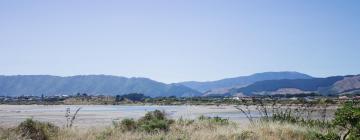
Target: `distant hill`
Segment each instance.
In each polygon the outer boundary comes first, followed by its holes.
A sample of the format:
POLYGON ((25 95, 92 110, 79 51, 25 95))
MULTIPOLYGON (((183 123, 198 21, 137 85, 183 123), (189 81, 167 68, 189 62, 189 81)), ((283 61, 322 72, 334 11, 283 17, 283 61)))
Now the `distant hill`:
POLYGON ((12 96, 29 95, 56 95, 65 94, 69 95, 79 93, 84 93, 96 95, 118 95, 127 94, 136 92, 137 93, 142 93, 147 96, 155 97, 160 96, 198 96, 202 93, 199 92, 179 84, 166 84, 154 81, 150 79, 144 78, 128 78, 115 76, 101 75, 90 75, 78 76, 64 77, 44 75, 21 75, 17 76, 0 76, 0 95, 12 96))
POLYGON ((333 94, 337 95, 342 93, 360 89, 360 76, 358 75, 356 76, 336 76, 324 78, 300 79, 292 79, 272 80, 268 80, 256 82, 248 86, 240 88, 235 88, 230 91, 231 94, 245 95, 249 96, 259 94, 272 94, 295 93, 299 93, 314 92, 319 93, 325 95, 333 94))
POLYGON ((259 73, 248 76, 244 76, 233 78, 229 78, 216 81, 202 82, 196 82, 194 81, 178 83, 183 85, 199 91, 202 92, 213 92, 213 94, 224 92, 231 88, 238 88, 246 86, 254 83, 260 81, 268 80, 287 79, 307 79, 314 78, 308 75, 296 72, 265 72, 263 73, 259 73))
POLYGON ((252 75, 209 82, 184 82, 180 84, 166 84, 145 78, 130 78, 105 75, 84 75, 64 77, 45 75, 29 75, 7 76, 0 76, 0 96, 43 95, 63 95, 61 94, 72 95, 78 93, 86 93, 92 95, 122 95, 132 93, 141 93, 147 96, 155 97, 164 96, 176 96, 180 97, 197 96, 235 95, 244 96, 260 95, 289 94, 312 93, 318 93, 324 95, 330 95, 349 94, 360 93, 360 75, 340 76, 336 76, 324 78, 313 78, 305 74, 294 72, 267 72, 252 75), (205 92, 198 92, 200 91, 207 91, 205 92))
POLYGON ((358 93, 360 93, 360 75, 356 75, 354 76, 347 76, 343 79, 334 83, 333 85, 326 89, 321 90, 320 92, 327 93, 347 94, 358 93))

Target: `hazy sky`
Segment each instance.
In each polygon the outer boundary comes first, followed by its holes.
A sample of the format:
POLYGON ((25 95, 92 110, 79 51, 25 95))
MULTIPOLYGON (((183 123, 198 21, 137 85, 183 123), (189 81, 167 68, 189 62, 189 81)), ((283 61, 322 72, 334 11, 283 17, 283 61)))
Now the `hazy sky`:
POLYGON ((64 76, 84 74, 104 74, 131 77, 146 77, 167 83, 191 80, 213 80, 267 71, 296 71, 320 77, 332 75, 360 74, 360 0, 263 0, 259 1, 253 0, 130 0, 126 1, 96 0, 0 0, 0 75, 48 74, 64 76))

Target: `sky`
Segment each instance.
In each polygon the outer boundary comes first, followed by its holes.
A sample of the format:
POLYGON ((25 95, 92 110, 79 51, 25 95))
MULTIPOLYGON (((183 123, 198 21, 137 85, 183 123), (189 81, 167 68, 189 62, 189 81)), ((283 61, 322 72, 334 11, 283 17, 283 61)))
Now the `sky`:
POLYGON ((97 0, 0 0, 0 75, 54 75, 65 76, 95 74, 101 74, 131 77, 147 77, 161 82, 170 83, 184 81, 207 81, 239 76, 268 71, 296 71, 319 77, 337 75, 360 74, 360 1, 354 0, 247 0, 97 0))

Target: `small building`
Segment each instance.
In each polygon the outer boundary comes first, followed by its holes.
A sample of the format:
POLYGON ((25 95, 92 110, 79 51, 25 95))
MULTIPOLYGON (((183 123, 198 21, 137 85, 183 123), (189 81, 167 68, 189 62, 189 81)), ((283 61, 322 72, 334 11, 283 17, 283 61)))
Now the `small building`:
POLYGON ((360 96, 356 96, 352 99, 360 100, 360 96))
POLYGON ((347 100, 350 99, 346 96, 339 96, 338 98, 341 100, 347 100))

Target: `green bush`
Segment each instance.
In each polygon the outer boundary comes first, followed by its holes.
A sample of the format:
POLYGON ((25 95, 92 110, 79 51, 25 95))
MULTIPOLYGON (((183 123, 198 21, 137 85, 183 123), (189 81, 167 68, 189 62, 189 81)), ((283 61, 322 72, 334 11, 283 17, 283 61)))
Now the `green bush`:
POLYGON ((140 118, 137 123, 139 129, 147 132, 164 131, 168 131, 170 127, 170 126, 174 121, 165 117, 165 113, 158 110, 157 110, 150 112, 146 113, 144 117, 140 118))
POLYGON ((333 132, 329 132, 324 134, 320 133, 315 133, 315 135, 316 136, 312 137, 312 139, 319 140, 340 140, 340 136, 337 134, 333 132))
POLYGON ((307 126, 312 127, 325 128, 330 131, 326 133, 317 133, 314 135, 314 139, 325 140, 340 140, 338 139, 347 140, 360 140, 360 111, 359 102, 352 101, 350 102, 346 102, 342 107, 337 109, 335 113, 335 118, 331 121, 318 120, 306 119, 300 117, 296 117, 290 113, 284 113, 282 112, 273 114, 272 117, 272 121, 284 122, 307 126), (337 131, 340 130, 342 131, 337 131))
POLYGON ((166 119, 165 114, 166 113, 159 110, 154 110, 156 111, 152 111, 145 114, 145 116, 140 119, 139 118, 139 122, 143 121, 158 120, 164 120, 166 119))
POLYGON ((120 123, 120 127, 119 125, 120 129, 122 129, 124 131, 131 131, 136 130, 137 126, 136 121, 133 119, 123 119, 120 123))
POLYGON ((343 105, 343 107, 338 109, 335 113, 334 125, 338 126, 339 127, 344 130, 345 134, 344 134, 342 139, 357 140, 359 140, 360 138, 360 110, 359 103, 357 102, 355 102, 351 101, 353 102, 348 102, 343 105))
POLYGON ((168 130, 170 126, 170 123, 166 120, 158 120, 154 119, 156 120, 151 120, 144 122, 140 123, 139 126, 140 130, 143 130, 147 132, 165 131, 169 131, 168 130))
POLYGON ((18 125, 16 129, 21 135, 22 137, 34 140, 47 140, 51 137, 55 136, 58 133, 59 129, 60 128, 50 123, 45 123, 30 119, 27 119, 18 125))
POLYGON ((170 125, 174 123, 174 120, 168 119, 166 117, 165 113, 158 110, 154 110, 156 111, 152 111, 145 114, 145 116, 136 121, 132 119, 126 119, 122 120, 119 124, 114 123, 115 128, 119 128, 123 131, 136 131, 134 130, 150 132, 164 131, 168 131, 170 127, 170 125))

